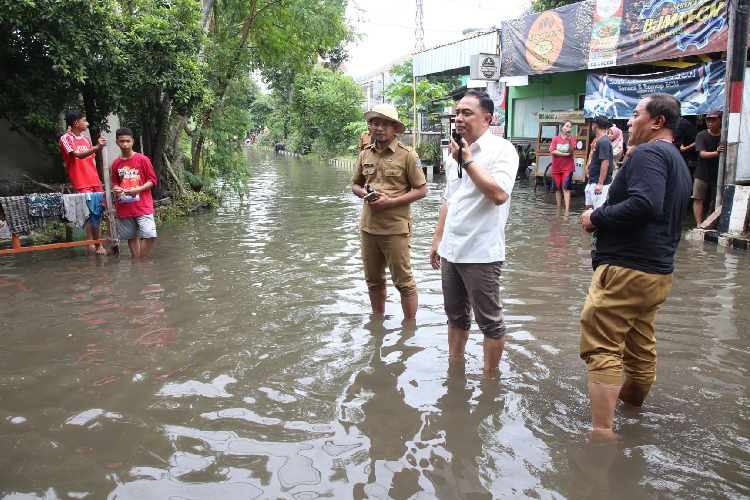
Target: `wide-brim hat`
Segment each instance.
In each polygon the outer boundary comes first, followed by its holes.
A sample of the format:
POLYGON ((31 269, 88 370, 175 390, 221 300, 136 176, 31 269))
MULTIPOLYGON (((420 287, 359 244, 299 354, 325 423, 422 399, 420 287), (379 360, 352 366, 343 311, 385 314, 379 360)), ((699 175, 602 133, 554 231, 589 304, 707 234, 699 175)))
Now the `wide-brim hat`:
POLYGON ((378 117, 390 120, 396 123, 395 130, 396 134, 403 134, 405 130, 405 125, 399 120, 397 111, 395 107, 389 104, 378 104, 364 114, 365 121, 369 123, 371 119, 378 117))

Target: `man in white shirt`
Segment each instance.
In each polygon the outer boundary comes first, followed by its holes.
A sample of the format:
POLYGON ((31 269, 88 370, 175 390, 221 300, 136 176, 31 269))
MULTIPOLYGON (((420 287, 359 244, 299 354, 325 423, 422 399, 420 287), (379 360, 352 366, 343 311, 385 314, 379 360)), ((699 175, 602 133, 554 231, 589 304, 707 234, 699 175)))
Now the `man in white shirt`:
POLYGON ((447 185, 430 253, 431 264, 434 269, 441 269, 444 304, 448 322, 449 361, 463 360, 470 329, 472 308, 477 323, 484 336, 484 372, 492 372, 498 368, 505 341, 505 325, 499 289, 501 266, 505 258, 505 240, 504 227, 509 213, 510 197, 519 163, 517 151, 509 141, 492 135, 489 129, 495 104, 487 93, 471 90, 456 106, 456 131, 463 136, 461 146, 451 139, 452 156, 446 167, 447 185), (459 147, 461 148, 462 164, 457 163, 459 147))

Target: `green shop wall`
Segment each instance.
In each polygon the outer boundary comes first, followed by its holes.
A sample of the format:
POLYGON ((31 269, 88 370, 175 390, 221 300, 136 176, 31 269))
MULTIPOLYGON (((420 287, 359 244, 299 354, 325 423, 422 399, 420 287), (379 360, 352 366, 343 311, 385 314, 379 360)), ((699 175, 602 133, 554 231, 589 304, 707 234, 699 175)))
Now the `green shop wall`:
MULTIPOLYGON (((530 85, 508 87, 507 111, 508 137, 524 137, 523 132, 514 130, 514 99, 543 98, 558 96, 573 96, 569 103, 561 109, 578 109, 578 94, 585 94, 587 71, 565 73, 553 73, 548 75, 534 76, 529 77, 530 85), (549 79, 548 83, 541 83, 541 78, 549 79), (531 83, 532 79, 536 81, 531 83)), ((543 110, 559 110, 560 106, 549 107, 546 103, 543 110)), ((550 105, 557 103, 560 100, 551 100, 550 105)), ((535 132, 532 137, 537 137, 535 132)), ((535 112, 542 109, 534 109, 535 112)))

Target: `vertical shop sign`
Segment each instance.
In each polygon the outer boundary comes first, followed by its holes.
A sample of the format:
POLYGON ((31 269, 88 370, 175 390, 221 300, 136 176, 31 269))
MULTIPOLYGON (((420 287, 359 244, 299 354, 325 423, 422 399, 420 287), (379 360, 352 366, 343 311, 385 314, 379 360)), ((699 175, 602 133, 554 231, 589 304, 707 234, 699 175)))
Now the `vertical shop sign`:
POLYGON ((488 82, 487 91, 494 103, 494 111, 490 127, 491 133, 494 135, 504 137, 506 128, 506 87, 505 83, 493 82, 488 82))
POLYGON ((617 60, 617 46, 620 33, 622 13, 623 9, 623 0, 596 0, 594 12, 594 19, 592 28, 588 66, 589 69, 616 66, 617 60))

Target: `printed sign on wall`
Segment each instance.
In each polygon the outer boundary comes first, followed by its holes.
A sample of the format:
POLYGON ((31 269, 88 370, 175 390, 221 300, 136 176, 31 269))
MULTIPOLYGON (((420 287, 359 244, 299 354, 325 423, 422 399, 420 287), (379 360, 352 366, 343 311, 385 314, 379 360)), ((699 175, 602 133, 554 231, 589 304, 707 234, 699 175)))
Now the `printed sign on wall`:
POLYGON ((723 109, 726 68, 726 59, 720 59, 689 68, 660 73, 634 76, 593 73, 588 73, 584 109, 584 117, 604 116, 612 118, 625 119, 632 117, 632 113, 640 100, 650 94, 664 92, 671 94, 681 102, 682 115, 690 115, 705 114, 709 109, 723 109))
POLYGON ((618 46, 617 63, 621 65, 634 64, 657 60, 669 59, 704 53, 725 51, 727 47, 728 28, 727 24, 727 1, 703 0, 649 0, 645 2, 630 0, 626 0, 622 17, 621 34, 618 46))
POLYGON ((587 68, 591 28, 593 17, 593 2, 578 3, 504 22, 502 33, 502 76, 529 75, 580 70, 587 68))

